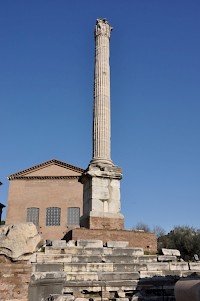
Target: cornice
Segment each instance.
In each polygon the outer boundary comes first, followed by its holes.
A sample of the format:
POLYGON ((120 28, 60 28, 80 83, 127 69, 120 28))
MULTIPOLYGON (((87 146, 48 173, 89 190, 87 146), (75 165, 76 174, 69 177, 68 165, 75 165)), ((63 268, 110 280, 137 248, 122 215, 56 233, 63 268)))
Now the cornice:
POLYGON ((55 179, 55 180, 72 179, 79 179, 80 176, 78 175, 76 176, 16 176, 10 177, 7 179, 12 180, 50 180, 55 179))
MULTIPOLYGON (((37 165, 16 173, 12 174, 6 178, 10 179, 9 180, 24 178, 28 178, 30 177, 25 175, 33 171, 41 169, 54 164, 61 167, 77 172, 81 173, 82 174, 84 170, 84 169, 75 166, 55 159, 53 159, 48 161, 47 161, 37 165)), ((45 178, 56 178, 53 176, 48 176, 45 178)), ((63 176, 58 176, 58 178, 61 178, 63 176)), ((31 177, 29 178, 35 178, 33 177, 35 176, 31 177)), ((78 177, 80 176, 76 176, 74 177, 78 177)), ((65 177, 68 178, 68 176, 65 177)), ((39 177, 41 178, 40 175, 39 177)), ((71 177, 70 175, 69 177, 71 177)))

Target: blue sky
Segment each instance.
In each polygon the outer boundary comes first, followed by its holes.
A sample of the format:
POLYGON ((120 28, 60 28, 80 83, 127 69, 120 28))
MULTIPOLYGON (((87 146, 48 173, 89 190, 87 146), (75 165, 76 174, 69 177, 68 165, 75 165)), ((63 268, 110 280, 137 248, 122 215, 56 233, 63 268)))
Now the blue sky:
POLYGON ((123 179, 121 183, 121 203, 127 230, 139 222, 143 222, 151 226, 159 225, 168 231, 175 225, 188 225, 200 228, 200 143, 199 139, 200 121, 200 0, 187 1, 183 0, 104 0, 100 1, 84 0, 48 0, 39 1, 11 0, 0 2, 0 100, 1 104, 0 117, 1 140, 0 157, 0 181, 4 183, 0 188, 0 202, 7 204, 8 182, 6 176, 54 158, 86 169, 92 155, 92 115, 94 52, 94 38, 93 31, 97 17, 107 18, 114 28, 111 38, 111 58, 112 160, 123 169, 123 179))

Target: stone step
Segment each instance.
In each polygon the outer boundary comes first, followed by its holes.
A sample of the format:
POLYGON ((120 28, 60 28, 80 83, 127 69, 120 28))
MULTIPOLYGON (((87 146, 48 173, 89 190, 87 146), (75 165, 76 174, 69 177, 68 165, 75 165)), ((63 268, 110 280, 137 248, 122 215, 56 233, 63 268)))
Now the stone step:
POLYGON ((98 272, 103 271, 119 273, 122 272, 137 272, 142 270, 146 271, 147 269, 147 264, 127 264, 107 263, 65 263, 64 266, 64 271, 69 272, 90 272, 88 271, 94 272, 98 272))
POLYGON ((92 272, 80 272, 78 273, 68 272, 66 278, 67 281, 101 281, 127 280, 138 280, 139 278, 139 273, 135 272, 129 273, 124 273, 104 272, 98 272, 100 273, 92 272))
POLYGON ((123 264, 130 263, 144 263, 157 262, 157 256, 155 255, 150 255, 136 256, 132 256, 120 255, 122 256, 116 255, 106 255, 102 257, 102 259, 104 262, 121 263, 125 263, 123 264))
MULTIPOLYGON (((31 262, 34 263, 34 262, 41 263, 94 263, 102 263, 100 262, 109 263, 115 263, 128 264, 133 263, 131 264, 138 263, 153 263, 157 262, 157 256, 155 255, 132 256, 120 255, 122 256, 116 255, 92 255, 88 256, 82 255, 76 255, 58 254, 54 254, 36 253, 31 258, 31 262)), ((185 264, 180 265, 183 267, 184 265, 185 264)))
POLYGON ((114 248, 110 250, 112 250, 112 255, 125 256, 143 256, 144 254, 144 250, 141 248, 120 248, 122 249, 118 248, 114 248))
POLYGON ((67 272, 97 272, 113 272, 113 263, 75 263, 67 264, 69 263, 65 264, 64 265, 64 271, 67 272))
POLYGON ((200 271, 200 262, 189 262, 189 269, 193 271, 200 271))
POLYGON ((105 271, 112 272, 129 272, 148 271, 154 271, 163 269, 162 270, 164 271, 169 270, 169 265, 162 265, 161 267, 160 263, 140 264, 131 264, 109 263, 56 263, 45 263, 41 264, 34 264, 33 266, 33 270, 36 271, 59 271, 63 270, 66 272, 90 272, 88 271, 95 272, 105 271))
POLYGON ((108 255, 127 256, 143 256, 145 251, 141 248, 107 248, 103 247, 101 248, 81 247, 64 247, 62 248, 55 246, 56 247, 48 246, 45 249, 45 254, 59 254, 78 255, 108 255))
POLYGON ((45 263, 43 264, 32 264, 32 272, 57 272, 64 271, 64 264, 62 263, 45 263))
MULTIPOLYGON (((75 255, 103 255, 104 253, 104 248, 92 248, 74 247, 67 247, 63 248, 55 247, 46 247, 45 250, 45 254, 58 254, 75 255)), ((111 254, 111 248, 109 251, 109 254, 111 254)))
POLYGON ((138 285, 138 280, 115 280, 111 279, 113 280, 101 281, 103 280, 95 281, 68 281, 64 284, 63 293, 68 293, 72 292, 76 289, 79 291, 95 292, 104 291, 115 291, 120 289, 125 290, 135 290, 138 285))
POLYGON ((112 272, 114 273, 110 272, 103 272, 99 273, 99 280, 105 281, 124 280, 138 280, 139 278, 139 273, 137 272, 124 272, 118 273, 112 272))
POLYGON ((102 256, 98 255, 94 256, 76 255, 55 254, 51 254, 37 253, 36 256, 31 258, 31 262, 34 263, 34 262, 37 263, 101 263, 102 261, 102 256))
POLYGON ((127 263, 129 264, 125 263, 126 264, 118 263, 113 263, 113 271, 117 273, 118 272, 135 272, 144 271, 142 270, 146 271, 147 269, 147 265, 143 263, 139 264, 141 263, 127 263))
POLYGON ((66 275, 66 279, 67 283, 69 281, 98 281, 99 279, 98 274, 95 272, 78 272, 80 273, 67 272, 66 275))
POLYGON ((175 256, 160 255, 158 255, 157 260, 161 262, 166 262, 175 261, 173 262, 177 261, 177 257, 175 256))
MULTIPOLYGON (((181 270, 170 270, 170 263, 161 263, 157 262, 153 263, 148 263, 144 264, 144 263, 139 264, 137 263, 133 264, 109 263, 71 263, 67 262, 53 263, 47 263, 48 259, 47 257, 46 263, 41 263, 33 264, 33 271, 38 272, 64 271, 68 273, 73 272, 73 273, 86 272, 113 272, 117 273, 132 272, 139 272, 142 278, 146 277, 150 277, 154 275, 160 276, 175 275, 180 276, 183 271, 181 270)), ((191 270, 187 272, 192 272, 191 270)))

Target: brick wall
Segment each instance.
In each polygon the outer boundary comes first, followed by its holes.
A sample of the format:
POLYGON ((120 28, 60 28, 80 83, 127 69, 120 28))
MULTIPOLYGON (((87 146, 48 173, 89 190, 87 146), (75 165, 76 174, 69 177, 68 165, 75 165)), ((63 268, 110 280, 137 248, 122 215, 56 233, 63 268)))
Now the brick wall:
POLYGON ((62 179, 32 180, 28 180, 14 180, 10 181, 9 189, 8 206, 6 220, 6 224, 18 223, 27 221, 27 208, 34 207, 39 208, 39 225, 38 230, 44 239, 61 239, 68 230, 67 217, 67 207, 76 207, 80 208, 80 215, 82 215, 82 184, 78 182, 78 179, 62 179), (61 213, 60 226, 46 226, 46 211, 47 207, 58 207, 61 209, 61 213))
POLYGON ((86 228, 93 229, 108 229, 123 230, 124 228, 124 219, 122 218, 113 218, 99 217, 95 217, 91 216, 84 219, 82 217, 81 222, 81 226, 86 228))
POLYGON ((151 252, 156 252, 157 250, 157 241, 156 237, 154 233, 147 233, 138 231, 118 230, 97 229, 93 230, 93 229, 80 228, 78 229, 74 229, 68 232, 65 238, 68 240, 73 239, 71 240, 88 239, 94 239, 101 240, 105 243, 108 241, 128 241, 129 243, 129 247, 138 247, 146 249, 144 250, 148 250, 151 252))
POLYGON ((0 255, 0 300, 3 301, 13 301, 17 300, 24 301, 28 301, 28 286, 30 281, 30 277, 32 269, 31 264, 27 263, 26 261, 22 261, 14 262, 11 261, 3 255, 0 255))

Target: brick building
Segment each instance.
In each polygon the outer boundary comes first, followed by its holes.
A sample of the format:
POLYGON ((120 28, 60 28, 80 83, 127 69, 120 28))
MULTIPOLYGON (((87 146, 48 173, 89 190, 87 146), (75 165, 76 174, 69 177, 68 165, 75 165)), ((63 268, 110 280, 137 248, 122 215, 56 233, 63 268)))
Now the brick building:
POLYGON ((82 173, 84 169, 56 160, 51 160, 13 174, 8 177, 9 181, 8 205, 7 209, 6 224, 21 222, 33 222, 38 228, 44 239, 61 239, 67 231, 75 227, 79 227, 79 219, 82 214, 83 200, 83 191, 82 184, 78 182, 79 177, 82 173))

